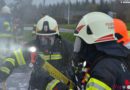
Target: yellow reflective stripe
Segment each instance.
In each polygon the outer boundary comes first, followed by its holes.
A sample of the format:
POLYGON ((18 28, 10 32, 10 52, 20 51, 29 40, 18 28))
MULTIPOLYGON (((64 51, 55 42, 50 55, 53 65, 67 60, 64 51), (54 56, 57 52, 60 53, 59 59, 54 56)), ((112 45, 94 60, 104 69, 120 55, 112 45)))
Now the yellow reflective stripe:
POLYGON ((10 69, 6 67, 0 67, 0 70, 6 73, 6 74, 10 74, 10 69))
POLYGON ((85 79, 85 80, 87 83, 90 77, 90 75, 88 73, 85 79))
POLYGON ((23 65, 26 64, 25 60, 23 56, 23 54, 19 49, 17 53, 17 51, 14 52, 18 63, 19 65, 23 65))
POLYGON ((16 57, 18 64, 21 65, 19 58, 16 51, 14 51, 14 53, 16 57))
POLYGON ((32 31, 32 34, 36 34, 36 31, 32 31))
POLYGON ((10 31, 11 30, 10 25, 10 23, 6 21, 4 23, 5 26, 8 26, 7 31, 10 31))
POLYGON ((56 54, 54 55, 54 54, 50 56, 62 56, 60 54, 56 54))
POLYGON ((47 60, 51 59, 50 58, 50 55, 38 54, 40 55, 42 59, 47 60))
POLYGON ((62 59, 62 56, 59 54, 54 55, 50 55, 38 54, 45 60, 50 60, 51 57, 51 60, 57 60, 62 59))
POLYGON ((6 62, 11 62, 14 67, 15 65, 15 59, 9 58, 8 59, 7 57, 6 62))
POLYGON ((11 34, 7 34, 3 33, 4 34, 0 34, 0 37, 12 37, 12 35, 11 34))
POLYGON ((50 57, 50 55, 38 54, 41 56, 46 57, 50 57))
MULTIPOLYGON (((101 90, 93 86, 90 87, 85 89, 88 90, 101 90)), ((105 90, 104 88, 103 90, 105 90)))
POLYGON ((36 27, 36 24, 35 24, 32 26, 36 27))
POLYGON ((97 88, 97 90, 112 90, 110 87, 101 81, 97 79, 93 78, 91 78, 87 84, 86 89, 87 90, 96 90, 91 88, 94 88, 92 87, 97 88))
POLYGON ((5 21, 4 24, 5 25, 10 25, 9 22, 5 21))
POLYGON ((53 80, 47 85, 46 90, 53 90, 54 87, 59 83, 60 83, 60 80, 55 79, 53 80))
POLYGON ((26 64, 25 59, 24 59, 22 51, 19 50, 23 63, 24 64, 26 64))
MULTIPOLYGON (((51 57, 58 56, 62 57, 61 56, 61 54, 52 54, 51 57)), ((50 55, 39 54, 42 56, 46 57, 50 57, 50 55)))
POLYGON ((51 60, 58 60, 63 58, 60 56, 56 57, 51 57, 51 60))
POLYGON ((7 31, 10 31, 12 29, 9 27, 8 26, 7 31))

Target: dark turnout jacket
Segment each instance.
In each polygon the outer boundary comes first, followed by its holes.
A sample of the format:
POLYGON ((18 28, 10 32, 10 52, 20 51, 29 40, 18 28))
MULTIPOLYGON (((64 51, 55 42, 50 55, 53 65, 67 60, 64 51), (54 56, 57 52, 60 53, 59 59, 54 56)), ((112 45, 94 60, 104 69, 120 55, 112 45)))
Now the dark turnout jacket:
MULTIPOLYGON (((40 49, 38 50, 35 58, 36 63, 34 63, 34 69, 31 75, 30 84, 30 88, 32 89, 37 88, 39 90, 46 90, 44 89, 50 90, 48 89, 52 90, 49 88, 55 89, 53 88, 58 88, 59 90, 63 90, 67 88, 67 87, 65 88, 64 84, 60 84, 60 82, 57 82, 59 81, 55 79, 51 76, 44 70, 40 68, 41 64, 42 64, 43 60, 48 62, 52 65, 63 74, 69 78, 70 78, 69 73, 72 73, 70 68, 71 62, 70 58, 73 51, 73 45, 69 42, 67 40, 59 39, 61 38, 56 38, 54 45, 50 48, 46 48, 40 49), (39 57, 40 55, 40 59, 39 57), (50 83, 52 84, 49 84, 50 83)), ((41 46, 36 46, 39 47, 41 46)))
POLYGON ((128 90, 130 83, 130 73, 125 62, 125 60, 129 54, 128 50, 124 47, 121 45, 116 43, 116 41, 111 41, 113 42, 107 42, 95 44, 96 46, 97 52, 101 53, 103 54, 99 54, 96 56, 95 57, 93 61, 94 62, 92 66, 90 67, 90 71, 87 73, 89 74, 86 80, 86 90, 97 90, 95 89, 102 90, 128 90))

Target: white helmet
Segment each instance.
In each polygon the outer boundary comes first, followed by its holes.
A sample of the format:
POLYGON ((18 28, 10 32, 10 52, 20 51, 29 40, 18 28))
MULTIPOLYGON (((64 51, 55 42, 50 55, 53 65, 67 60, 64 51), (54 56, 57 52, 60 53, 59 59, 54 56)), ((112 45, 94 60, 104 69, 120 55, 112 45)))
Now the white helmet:
POLYGON ((8 6, 4 6, 1 10, 1 13, 6 14, 11 14, 11 11, 9 7, 8 6))
POLYGON ((83 17, 80 21, 77 27, 75 33, 74 31, 74 35, 79 37, 84 40, 87 44, 92 44, 96 43, 109 41, 116 40, 114 28, 113 19, 109 16, 101 12, 91 12, 84 16, 83 17))
POLYGON ((55 34, 59 35, 58 25, 56 20, 51 17, 46 15, 47 16, 45 16, 39 20, 36 27, 36 32, 37 30, 36 35, 41 35, 45 36, 48 35, 46 36, 51 35, 57 35, 55 34))

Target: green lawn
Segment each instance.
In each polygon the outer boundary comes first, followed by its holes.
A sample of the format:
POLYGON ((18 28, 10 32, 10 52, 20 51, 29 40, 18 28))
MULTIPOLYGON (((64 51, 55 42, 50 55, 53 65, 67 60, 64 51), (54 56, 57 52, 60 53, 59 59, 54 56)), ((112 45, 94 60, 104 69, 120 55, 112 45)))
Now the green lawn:
POLYGON ((76 24, 61 24, 63 25, 59 25, 59 27, 63 28, 74 29, 76 28, 76 24))
POLYGON ((24 31, 24 41, 31 41, 32 40, 31 36, 32 38, 32 34, 31 31, 24 31))
POLYGON ((129 29, 130 31, 130 23, 126 23, 128 31, 129 29))
POLYGON ((75 38, 73 34, 73 32, 62 32, 60 33, 63 38, 72 42, 73 44, 74 42, 75 38))
MULTIPOLYGON (((72 42, 74 42, 75 38, 73 35, 73 32, 60 32, 60 35, 64 38, 72 42)), ((32 40, 31 36, 32 37, 31 31, 24 31, 24 41, 31 41, 32 40)))
POLYGON ((130 31, 128 31, 129 37, 130 35, 130 31))

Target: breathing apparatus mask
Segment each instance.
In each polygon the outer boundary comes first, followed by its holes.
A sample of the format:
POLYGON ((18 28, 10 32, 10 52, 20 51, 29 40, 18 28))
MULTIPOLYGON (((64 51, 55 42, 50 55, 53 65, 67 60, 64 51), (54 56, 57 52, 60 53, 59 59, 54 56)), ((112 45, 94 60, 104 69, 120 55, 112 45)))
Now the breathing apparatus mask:
POLYGON ((55 39, 55 35, 51 35, 53 36, 40 36, 39 38, 40 48, 43 49, 50 49, 54 44, 55 39))
POLYGON ((80 57, 84 60, 81 61, 85 62, 83 61, 92 62, 93 62, 94 59, 95 61, 95 58, 98 53, 98 52, 95 45, 93 44, 88 44, 84 42, 81 38, 77 37, 76 37, 74 45, 74 53, 77 53, 79 57, 80 57))

